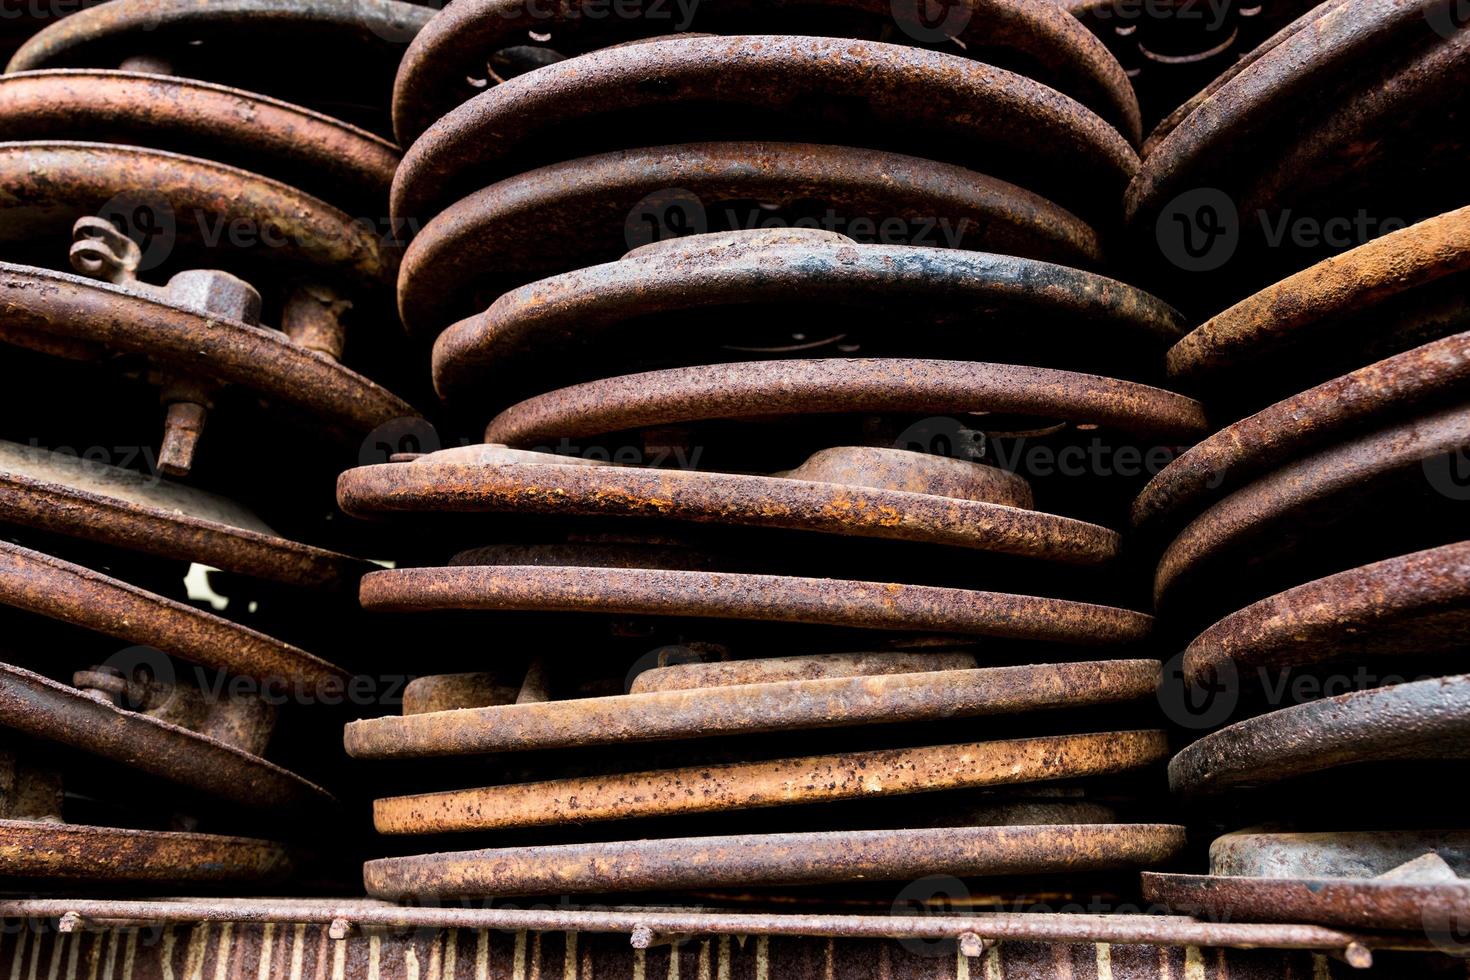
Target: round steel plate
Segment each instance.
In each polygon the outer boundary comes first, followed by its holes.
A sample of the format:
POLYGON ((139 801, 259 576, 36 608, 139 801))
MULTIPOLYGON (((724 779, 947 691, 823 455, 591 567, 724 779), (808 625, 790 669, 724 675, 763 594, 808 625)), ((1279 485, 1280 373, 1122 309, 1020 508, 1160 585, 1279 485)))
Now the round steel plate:
POLYGON ((253 883, 282 882, 290 876, 293 866, 281 845, 259 840, 203 834, 135 830, 0 819, 0 873, 8 877, 65 879, 98 882, 148 882, 172 887, 180 884, 253 883))
POLYGON ((1440 923, 1446 936, 1453 936, 1452 927, 1470 917, 1470 884, 1420 884, 1385 881, 1324 878, 1285 879, 1143 873, 1144 895, 1151 901, 1163 903, 1176 910, 1214 921, 1300 922, 1377 930, 1404 930, 1422 933, 1440 923))

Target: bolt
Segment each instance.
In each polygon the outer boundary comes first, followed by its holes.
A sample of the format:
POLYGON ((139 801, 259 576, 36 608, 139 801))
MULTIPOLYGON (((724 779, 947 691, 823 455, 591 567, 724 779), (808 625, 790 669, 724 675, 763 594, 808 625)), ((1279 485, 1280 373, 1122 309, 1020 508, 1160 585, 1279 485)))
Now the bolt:
POLYGON ((68 934, 74 932, 82 923, 82 917, 75 911, 68 911, 58 920, 58 932, 68 934))
POLYGON ((637 949, 647 949, 653 944, 654 938, 654 933, 647 925, 638 925, 633 931, 630 940, 632 948, 637 949))
POLYGON ((345 940, 350 933, 352 928, 351 923, 347 920, 338 916, 332 920, 328 928, 328 934, 331 939, 340 941, 345 940))
POLYGON ((973 932, 965 932, 959 936, 959 947, 962 954, 968 958, 978 958, 984 954, 986 947, 986 942, 980 936, 973 932))

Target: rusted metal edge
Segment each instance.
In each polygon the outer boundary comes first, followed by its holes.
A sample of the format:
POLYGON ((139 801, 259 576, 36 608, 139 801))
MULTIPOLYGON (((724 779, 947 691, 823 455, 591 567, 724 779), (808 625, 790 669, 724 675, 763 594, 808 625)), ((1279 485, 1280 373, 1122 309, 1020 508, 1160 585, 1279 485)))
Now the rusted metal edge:
POLYGON ((1470 542, 1460 542, 1366 565, 1310 582, 1260 601, 1222 619, 1196 638, 1185 651, 1183 666, 1185 683, 1200 683, 1224 670, 1297 666, 1330 660, 1388 653, 1431 654, 1461 647, 1470 624, 1470 542))
POLYGON ((486 442, 525 446, 678 422, 844 412, 936 414, 983 411, 1022 414, 1109 427, 1131 434, 1188 442, 1209 432, 1202 405, 1189 398, 1149 386, 1090 375, 1027 366, 939 360, 854 358, 747 362, 645 372, 573 386, 529 399, 502 412, 486 427, 486 442))
POLYGON ((736 886, 741 887, 905 879, 934 874, 969 876, 1076 872, 1143 867, 1168 861, 1184 847, 1184 827, 1159 824, 1012 827, 953 827, 917 830, 769 834, 492 849, 373 860, 364 864, 364 881, 368 895, 387 898, 555 894, 736 886))
POLYGON ((0 820, 0 874, 17 877, 67 879, 82 881, 120 881, 174 883, 270 882, 286 880, 292 869, 290 858, 280 845, 262 840, 204 834, 110 828, 42 822, 0 820))
POLYGON ((362 517, 396 513, 442 512, 471 513, 493 512, 636 517, 793 529, 934 543, 1072 564, 1094 564, 1109 561, 1118 554, 1119 536, 1108 529, 1063 517, 980 501, 767 476, 631 467, 598 467, 527 463, 467 464, 421 460, 348 470, 338 478, 338 502, 347 514, 362 517))
POLYGON ((971 717, 1134 701, 1155 694, 1162 670, 1158 661, 1136 660, 1041 665, 773 683, 498 706, 356 721, 346 725, 343 743, 354 758, 413 758, 703 737, 741 732, 788 731, 925 720, 943 717, 971 717))
MULTIPOLYGON (((433 370, 436 388, 446 399, 488 385, 493 377, 541 368, 562 358, 565 350, 596 344, 601 335, 615 332, 620 344, 636 345, 640 338, 628 323, 659 314, 699 315, 699 311, 724 307, 820 304, 869 316, 877 309, 925 304, 973 312, 973 334, 1022 329, 1011 324, 1028 324, 1039 348, 1057 341, 1043 333, 1037 320, 1065 318, 1096 336, 1165 346, 1183 334, 1183 316, 1158 298, 1105 276, 1019 257, 932 247, 859 244, 844 240, 786 242, 778 232, 725 235, 696 236, 660 244, 655 251, 545 279, 508 292, 485 311, 446 328, 434 344, 433 370)), ((961 338, 966 327, 950 327, 961 338)))
POLYGON ((1327 878, 1250 878, 1144 873, 1142 879, 1146 898, 1213 919, 1243 917, 1268 921, 1309 922, 1332 926, 1380 930, 1435 931, 1436 923, 1444 937, 1453 935, 1454 926, 1470 915, 1470 882, 1434 884, 1327 878))
POLYGON ((141 589, 95 571, 0 540, 0 603, 108 635, 123 641, 148 646, 201 665, 272 684, 309 685, 311 690, 339 685, 351 676, 340 668, 295 647, 212 614, 141 589))
POLYGON ((323 355, 294 344, 283 333, 184 309, 117 287, 50 270, 0 263, 0 335, 25 346, 27 335, 52 336, 94 344, 110 352, 143 354, 164 363, 187 369, 191 377, 207 378, 242 386, 281 403, 293 406, 354 433, 364 433, 393 418, 418 417, 418 412, 386 390, 323 355))
POLYGON ((783 681, 913 673, 938 670, 972 670, 979 666, 972 652, 931 652, 885 651, 802 655, 741 660, 675 663, 653 667, 636 674, 627 693, 645 693, 783 681))
POLYGON ((1470 674, 1412 682, 1356 692, 1281 709, 1237 723, 1199 739, 1178 753, 1169 765, 1170 786, 1175 792, 1209 794, 1279 782, 1289 778, 1364 762, 1399 760, 1460 758, 1470 755, 1470 674))
MULTIPOLYGON (((496 49, 523 42, 528 32, 553 31, 559 38, 585 20, 584 3, 568 3, 552 8, 553 16, 523 0, 460 0, 431 20, 411 44, 400 67, 394 95, 395 128, 401 143, 408 145, 473 90, 466 90, 465 79, 482 71, 487 59, 496 49)), ((1140 110, 1125 71, 1091 32, 1056 7, 1017 0, 970 0, 968 16, 951 18, 959 30, 949 31, 960 51, 970 47, 1013 49, 1040 74, 1039 80, 1075 98, 1110 120, 1136 144, 1141 134, 1140 110)), ((825 0, 821 6, 875 13, 887 20, 895 16, 894 7, 879 0, 825 0)), ((779 6, 746 4, 751 13, 767 15, 761 27, 780 29, 779 6)), ((660 24, 650 17, 648 24, 627 26, 627 39, 659 32, 660 24)), ((722 2, 719 12, 728 16, 740 5, 722 2)))
POLYGON ((726 811, 976 787, 1007 785, 1112 774, 1140 768, 1168 757, 1168 740, 1163 731, 1130 731, 889 750, 546 781, 380 799, 374 802, 374 824, 380 834, 424 834, 529 827, 726 811))
POLYGON ((127 711, 35 673, 0 662, 0 725, 35 738, 65 745, 120 764, 252 808, 282 808, 329 803, 333 800, 328 791, 273 763, 212 738, 148 715, 127 711))

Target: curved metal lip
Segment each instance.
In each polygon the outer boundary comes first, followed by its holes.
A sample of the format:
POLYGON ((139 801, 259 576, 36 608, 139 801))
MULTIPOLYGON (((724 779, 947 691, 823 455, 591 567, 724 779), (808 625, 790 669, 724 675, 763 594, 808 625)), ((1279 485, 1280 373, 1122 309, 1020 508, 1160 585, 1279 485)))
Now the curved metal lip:
POLYGON ((1265 358, 1292 341, 1316 339, 1331 344, 1331 335, 1320 335, 1338 315, 1355 312, 1470 269, 1470 206, 1422 221, 1325 260, 1276 283, 1221 312, 1179 340, 1166 356, 1171 379, 1195 383, 1265 358))
POLYGON ((312 686, 313 690, 341 684, 351 677, 346 671, 295 647, 238 624, 73 563, 0 540, 0 604, 95 631, 131 643, 149 646, 197 664, 272 685, 312 686))
POLYGON ((423 512, 568 514, 582 516, 644 517, 730 525, 808 530, 822 533, 934 543, 1063 563, 1088 565, 1107 562, 1118 555, 1120 536, 1106 528, 1060 516, 982 501, 772 476, 631 467, 601 467, 532 463, 453 463, 421 459, 414 462, 364 467, 342 473, 338 482, 338 504, 351 516, 423 512))
POLYGON ((1172 526, 1197 514, 1211 497, 1264 475, 1273 467, 1346 436, 1365 425, 1426 404, 1470 385, 1470 331, 1439 339, 1385 359, 1285 399, 1223 429, 1201 441, 1160 471, 1145 487, 1131 508, 1131 522, 1138 529, 1172 526))
POLYGON ((179 882, 272 881, 284 879, 290 872, 292 864, 286 850, 277 843, 255 839, 208 834, 115 828, 36 821, 0 819, 0 873, 18 877, 92 880, 179 882))
POLYGON ((1431 884, 1344 878, 1265 878, 1171 874, 1144 872, 1142 876, 1145 898, 1181 910, 1192 909, 1191 914, 1212 919, 1293 922, 1420 932, 1442 922, 1444 934, 1451 934, 1453 924, 1470 915, 1470 882, 1431 884))
MULTIPOLYGON (((436 121, 408 148, 394 181, 392 215, 428 220, 430 202, 449 187, 457 197, 511 175, 507 169, 547 165, 543 134, 553 126, 562 137, 599 116, 673 106, 713 105, 757 109, 773 118, 814 119, 813 99, 850 106, 855 96, 865 103, 864 122, 845 131, 845 137, 923 126, 937 140, 947 135, 956 163, 976 156, 1006 162, 1029 181, 1044 172, 1053 176, 1031 189, 1064 206, 1113 215, 1109 206, 1138 169, 1138 156, 1120 133, 1079 103, 1029 78, 952 55, 886 43, 799 36, 684 37, 605 49, 541 68, 492 87, 436 121)), ((556 151, 572 158, 621 147, 593 146, 570 150, 559 144, 556 151)), ((667 126, 661 138, 627 134, 633 144, 668 141, 667 126)))
POLYGON ((1365 654, 1399 653, 1428 654, 1456 647, 1470 624, 1470 542, 1459 542, 1365 565, 1306 583, 1260 601, 1220 620, 1197 637, 1185 650, 1182 675, 1186 683, 1201 683, 1225 670, 1297 666, 1365 654))
POLYGON ((1261 153, 1259 144, 1245 136, 1254 128, 1288 113, 1293 106, 1322 97, 1323 77, 1374 63, 1372 55, 1380 45, 1391 44, 1399 32, 1417 37, 1433 33, 1424 16, 1438 0, 1412 0, 1406 3, 1353 1, 1322 4, 1297 24, 1278 33, 1217 84, 1206 90, 1208 97, 1180 108, 1184 118, 1166 120, 1162 134, 1149 140, 1151 150, 1125 196, 1126 219, 1131 223, 1149 218, 1175 189, 1201 186, 1197 164, 1208 159, 1216 166, 1229 157, 1221 148, 1228 143, 1239 152, 1261 153))
POLYGON ((188 149, 188 142, 208 141, 210 157, 288 183, 320 180, 318 196, 339 195, 343 182, 364 198, 386 200, 400 156, 398 148, 380 137, 328 115, 266 95, 195 79, 102 69, 52 69, 0 75, 0 137, 9 140, 57 139, 73 133, 90 142, 138 143, 172 152, 188 149))
MULTIPOLYGON (((383 388, 328 357, 294 344, 284 333, 182 308, 123 288, 51 270, 0 262, 0 338, 12 330, 25 334, 49 334, 95 344, 108 352, 140 354, 187 369, 191 376, 202 376, 244 387, 355 433, 366 432, 387 421, 420 414, 383 388)), ((24 343, 23 336, 10 341, 24 343)))
MULTIPOLYGON (((867 245, 838 241, 783 242, 747 233, 716 249, 696 238, 661 245, 658 251, 560 275, 507 292, 484 312, 445 329, 434 344, 433 367, 436 389, 448 399, 461 389, 483 386, 491 371, 518 372, 535 359, 555 359, 561 352, 586 345, 640 317, 733 306, 820 302, 869 312, 876 306, 916 302, 952 304, 956 310, 972 310, 981 334, 988 319, 1066 316, 1093 333, 1165 345, 1183 335, 1183 315, 1151 294, 1098 274, 1013 256, 920 246, 867 245)), ((627 328, 616 331, 620 342, 632 347, 639 339, 627 328)))
POLYGON ((418 834, 551 826, 563 823, 650 818, 933 792, 963 788, 1010 785, 1113 774, 1138 769, 1168 757, 1167 737, 1163 731, 1129 731, 860 752, 556 780, 378 799, 374 803, 374 825, 381 834, 418 834))
POLYGON ((1458 406, 1392 425, 1341 443, 1278 468, 1219 501, 1188 524, 1165 550, 1155 572, 1154 590, 1156 606, 1162 608, 1173 596, 1182 581, 1224 551, 1238 552, 1252 541, 1291 536, 1290 521, 1306 509, 1320 507, 1359 495, 1367 481, 1405 472, 1470 444, 1470 407, 1458 406))
POLYGON ((335 801, 326 790, 269 761, 215 739, 149 715, 127 711, 38 674, 0 662, 0 725, 34 738, 55 742, 249 808, 272 808, 329 804, 335 801))
POLYGON ((344 745, 350 757, 366 759, 424 758, 698 738, 745 733, 796 731, 910 722, 949 717, 975 717, 1128 702, 1153 696, 1160 680, 1161 664, 1150 660, 1123 660, 796 680, 705 688, 692 691, 660 691, 599 698, 504 705, 354 721, 344 728, 344 745))
POLYGON ((1089 646, 1125 645, 1148 637, 1153 617, 1133 611, 1077 601, 928 586, 791 576, 656 569, 509 565, 393 569, 365 575, 359 592, 364 608, 374 611, 415 612, 445 610, 556 611, 804 623, 855 628, 963 634, 1089 646))
POLYGON ((1364 690, 1280 709, 1233 724, 1198 740, 1181 750, 1169 764, 1170 786, 1176 793, 1211 794, 1273 784, 1291 778, 1366 762, 1470 757, 1470 675, 1457 675, 1364 690))
MULTIPOLYGON (((1016 50, 1024 60, 1040 69, 1042 81, 1087 105, 1110 120, 1136 144, 1141 136, 1140 110, 1128 75, 1102 42, 1064 10, 1023 0, 971 0, 969 13, 950 35, 960 48, 998 46, 1016 50)), ((488 54, 511 43, 522 43, 528 29, 544 31, 552 24, 562 29, 576 27, 574 6, 555 8, 555 20, 532 14, 524 0, 459 0, 433 18, 413 41, 403 59, 396 82, 393 103, 396 133, 404 146, 414 141, 437 119, 453 109, 466 77, 483 68, 488 54)), ((820 6, 874 11, 888 19, 896 17, 895 9, 880 0, 825 0, 820 6)), ((648 30, 629 28, 628 39, 647 37, 648 30)), ((734 4, 727 0, 718 6, 726 14, 734 4)), ((770 14, 769 4, 759 12, 770 14)))
POLYGON ((1164 824, 1077 824, 760 834, 490 849, 373 860, 364 865, 364 881, 370 897, 391 897, 487 894, 520 895, 831 883, 865 880, 898 880, 936 874, 973 877, 1135 868, 1165 862, 1184 848, 1184 827, 1164 824))
POLYGON ((618 258, 628 247, 627 217, 660 193, 707 215, 723 201, 828 202, 834 216, 850 229, 857 221, 912 221, 919 236, 952 236, 951 246, 1091 268, 1103 262, 1098 232, 1075 215, 1039 195, 969 169, 900 154, 831 145, 736 141, 635 148, 558 163, 504 179, 445 207, 416 234, 404 255, 399 284, 399 309, 409 333, 433 337, 449 321, 476 311, 458 296, 489 281, 511 287, 618 258))
POLYGON ((485 442, 527 446, 561 437, 585 437, 677 422, 851 412, 1002 412, 1058 418, 1083 424, 1104 425, 1135 434, 1192 440, 1208 431, 1202 407, 1192 399, 1148 386, 1090 375, 1022 366, 956 361, 854 358, 748 362, 646 372, 575 385, 529 399, 502 411, 487 427, 485 442))

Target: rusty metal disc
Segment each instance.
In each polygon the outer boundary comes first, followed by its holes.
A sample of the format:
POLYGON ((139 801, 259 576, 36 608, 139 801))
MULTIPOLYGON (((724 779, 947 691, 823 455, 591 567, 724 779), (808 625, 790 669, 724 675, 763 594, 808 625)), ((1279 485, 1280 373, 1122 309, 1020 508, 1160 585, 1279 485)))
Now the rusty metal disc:
POLYGON ((697 316, 724 308, 766 310, 816 303, 836 318, 853 318, 853 339, 864 337, 864 316, 877 322, 866 332, 881 344, 886 310, 932 310, 937 347, 989 349, 1018 356, 994 359, 1017 360, 1056 348, 1165 347, 1184 333, 1182 315, 1150 294, 1097 274, 1023 258, 942 248, 857 244, 837 234, 805 230, 700 235, 647 246, 616 262, 570 272, 518 288, 500 297, 484 312, 449 326, 433 345, 435 386, 445 397, 490 384, 487 379, 573 374, 576 367, 545 368, 545 362, 592 361, 602 376, 631 359, 626 351, 658 346, 678 347, 678 338, 666 343, 654 317, 697 316))
POLYGON ((369 895, 380 898, 550 894, 834 883, 867 880, 903 880, 938 874, 971 877, 1134 869, 1166 862, 1184 847, 1184 828, 1162 824, 1022 826, 746 835, 493 849, 376 860, 364 864, 364 880, 369 895))
POLYGON ((154 556, 196 562, 222 570, 296 586, 334 589, 352 583, 369 565, 351 557, 285 539, 236 503, 195 488, 93 461, 0 440, 0 521, 83 539, 154 556))
POLYGON ((79 626, 134 644, 149 646, 197 664, 275 685, 314 692, 340 687, 350 675, 336 666, 292 646, 248 628, 83 567, 0 540, 0 604, 79 626))
POLYGON ((391 393, 326 356, 292 343, 283 333, 181 308, 125 289, 50 270, 0 263, 0 338, 28 347, 54 337, 84 344, 98 355, 131 353, 186 370, 192 376, 242 386, 283 405, 294 407, 341 431, 359 435, 395 418, 416 417, 419 413, 391 393))
MULTIPOLYGON (((1057 5, 1022 0, 968 0, 963 11, 947 10, 941 24, 929 23, 918 10, 879 0, 820 0, 795 3, 744 3, 727 1, 698 11, 724 20, 710 27, 720 33, 743 34, 784 30, 793 24, 841 31, 846 13, 876 16, 875 27, 890 28, 910 17, 919 35, 975 58, 1028 73, 1109 118, 1136 143, 1140 132, 1139 110, 1126 74, 1101 43, 1057 5)), ((682 24, 661 16, 655 6, 633 5, 629 17, 599 17, 588 3, 566 3, 545 9, 521 0, 459 0, 426 25, 404 56, 395 91, 394 112, 399 141, 407 146, 438 118, 477 92, 468 80, 482 77, 493 52, 550 34, 551 55, 578 54, 604 44, 702 27, 699 19, 682 24)), ((883 36, 903 39, 903 34, 889 30, 883 36)))
MULTIPOLYGON (((347 514, 362 517, 394 513, 521 513, 632 517, 806 530, 826 533, 927 542, 1066 563, 1094 564, 1108 561, 1118 553, 1119 539, 1114 532, 1085 522, 983 500, 781 476, 764 476, 640 467, 576 465, 576 461, 549 455, 544 463, 527 454, 476 448, 426 456, 410 462, 367 467, 344 472, 338 482, 338 503, 347 514)), ((924 459, 914 453, 916 468, 924 459)))
POLYGON ((1128 660, 1038 665, 745 684, 686 691, 661 691, 600 698, 505 705, 356 721, 345 726, 344 741, 348 754, 356 758, 381 759, 464 755, 570 747, 574 748, 744 733, 794 731, 1006 714, 1129 702, 1154 696, 1162 672, 1158 661, 1128 660))
POLYGON ((629 215, 673 207, 692 230, 747 227, 754 210, 731 202, 756 201, 783 209, 774 214, 762 209, 761 218, 798 224, 827 222, 864 241, 858 230, 869 224, 884 244, 932 245, 1013 255, 1075 267, 1094 268, 1103 261, 1098 233, 1072 213, 1023 188, 959 167, 895 153, 799 143, 726 142, 638 148, 557 163, 508 178, 449 204, 419 231, 405 254, 400 284, 400 311, 410 332, 432 337, 450 322, 482 311, 501 293, 536 280, 619 258, 630 247, 629 215))
POLYGON ((266 760, 215 739, 143 713, 128 711, 32 672, 0 662, 0 725, 34 738, 63 745, 198 790, 242 806, 254 808, 287 808, 331 802, 332 798, 324 789, 266 760))
POLYGON ((1470 755, 1470 674, 1412 682, 1356 692, 1276 710, 1232 725, 1199 739, 1178 753, 1169 765, 1170 785, 1177 793, 1217 793, 1264 785, 1358 763, 1402 760, 1463 758, 1470 755))
POLYGON ((486 428, 486 442, 530 447, 562 437, 583 437, 678 422, 845 412, 945 414, 955 412, 1003 412, 1098 425, 1137 435, 1184 441, 1194 440, 1208 431, 1202 407, 1192 399, 1143 385, 1084 374, 1015 365, 933 360, 852 358, 746 362, 646 372, 577 385, 526 400, 500 413, 486 428))
POLYGON ((924 747, 555 780, 375 800, 375 828, 382 834, 415 834, 515 828, 713 812, 1002 785, 1113 774, 1141 768, 1168 757, 1167 738, 1162 731, 1136 731, 924 747))
POLYGON ((448 203, 516 173, 544 165, 631 146, 728 139, 757 139, 866 145, 959 164, 1030 189, 1091 221, 1114 215, 1113 204, 1138 167, 1137 155, 1119 131, 1075 101, 1029 78, 952 55, 884 43, 809 37, 683 37, 610 48, 544 67, 490 88, 433 123, 408 149, 394 183, 394 217, 426 220, 448 203))
POLYGON ((124 829, 0 819, 0 874, 10 877, 78 880, 96 882, 146 882, 170 885, 281 882, 290 876, 293 865, 281 845, 261 840, 205 834, 124 829))
POLYGON ((365 217, 382 209, 400 156, 397 148, 382 138, 331 117, 266 96, 201 81, 139 73, 90 69, 71 69, 0 75, 0 141, 75 139, 142 146, 216 160, 299 187, 325 200, 346 198, 365 217))
POLYGON ((1457 543, 1371 564, 1310 582, 1260 601, 1221 620, 1196 638, 1186 649, 1183 664, 1185 682, 1203 682, 1233 665, 1235 669, 1292 667, 1333 659, 1388 654, 1432 654, 1461 648, 1470 625, 1470 543, 1457 543))

